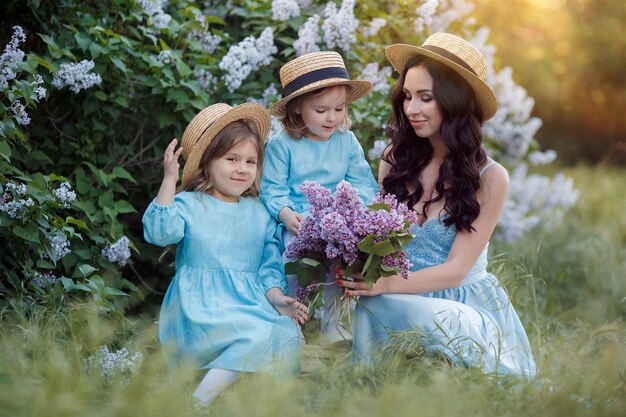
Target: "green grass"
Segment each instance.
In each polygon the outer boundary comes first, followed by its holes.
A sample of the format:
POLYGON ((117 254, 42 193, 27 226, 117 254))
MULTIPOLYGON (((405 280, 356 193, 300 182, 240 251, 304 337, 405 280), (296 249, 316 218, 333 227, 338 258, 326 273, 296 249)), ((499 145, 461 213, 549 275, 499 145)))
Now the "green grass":
POLYGON ((579 167, 565 172, 574 178, 581 195, 578 205, 552 230, 537 229, 512 245, 492 244, 493 270, 507 288, 528 331, 540 372, 533 381, 519 381, 482 374, 474 370, 452 368, 444 361, 428 357, 409 343, 377 370, 364 369, 349 361, 347 350, 315 351, 314 347, 307 348, 308 371, 296 379, 276 380, 264 374, 247 375, 217 399, 208 411, 196 411, 189 408, 189 398, 200 375, 189 368, 170 373, 162 360, 153 318, 122 323, 103 320, 86 306, 78 306, 64 313, 42 313, 28 319, 9 312, 3 313, 0 330, 0 416, 187 416, 204 415, 227 416, 436 416, 619 416, 626 407, 626 325, 626 267, 626 170, 579 167), (106 343, 113 350, 122 347, 143 353, 142 366, 135 375, 119 376, 110 381, 85 368, 85 359, 106 343))

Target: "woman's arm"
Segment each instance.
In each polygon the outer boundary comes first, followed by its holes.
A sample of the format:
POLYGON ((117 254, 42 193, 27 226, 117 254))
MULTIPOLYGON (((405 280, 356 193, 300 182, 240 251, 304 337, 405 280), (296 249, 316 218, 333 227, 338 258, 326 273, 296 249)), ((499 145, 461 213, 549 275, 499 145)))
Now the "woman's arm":
POLYGON ((458 232, 445 263, 410 273, 407 280, 399 276, 383 277, 378 280, 370 290, 364 282, 355 282, 341 281, 350 296, 368 296, 386 293, 414 293, 430 292, 459 286, 476 261, 492 235, 503 207, 508 191, 508 173, 500 164, 495 164, 481 176, 481 186, 477 193, 477 198, 481 208, 480 213, 472 225, 477 230, 470 232, 458 232))

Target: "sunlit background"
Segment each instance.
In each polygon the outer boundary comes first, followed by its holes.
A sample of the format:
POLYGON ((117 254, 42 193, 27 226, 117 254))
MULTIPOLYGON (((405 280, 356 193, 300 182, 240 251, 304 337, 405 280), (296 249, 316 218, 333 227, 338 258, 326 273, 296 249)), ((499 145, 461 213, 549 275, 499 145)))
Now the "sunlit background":
POLYGON ((475 0, 474 14, 478 24, 491 28, 490 41, 498 47, 496 67, 512 66, 514 80, 526 89, 536 102, 533 114, 543 120, 544 124, 536 136, 542 147, 556 149, 561 163, 570 164, 586 161, 591 163, 606 162, 624 164, 626 158, 626 0, 475 0))

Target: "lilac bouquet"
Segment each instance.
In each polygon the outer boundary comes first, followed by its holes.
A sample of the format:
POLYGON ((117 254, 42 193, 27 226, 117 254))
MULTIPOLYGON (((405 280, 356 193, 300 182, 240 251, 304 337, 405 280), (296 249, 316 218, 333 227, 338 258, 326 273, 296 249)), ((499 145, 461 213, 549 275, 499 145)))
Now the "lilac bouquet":
POLYGON ((410 266, 404 248, 413 238, 410 232, 410 225, 417 222, 417 214, 403 203, 399 203, 394 195, 388 194, 384 196, 377 194, 372 204, 364 207, 354 187, 348 181, 342 181, 338 184, 334 195, 326 188, 315 182, 307 181, 302 184, 301 190, 311 204, 309 214, 301 223, 298 233, 290 243, 286 251, 286 256, 297 259, 287 263, 285 267, 286 274, 297 274, 301 287, 306 288, 325 275, 333 262, 337 261, 339 267, 348 274, 359 272, 370 286, 380 277, 400 274, 407 279, 410 266))

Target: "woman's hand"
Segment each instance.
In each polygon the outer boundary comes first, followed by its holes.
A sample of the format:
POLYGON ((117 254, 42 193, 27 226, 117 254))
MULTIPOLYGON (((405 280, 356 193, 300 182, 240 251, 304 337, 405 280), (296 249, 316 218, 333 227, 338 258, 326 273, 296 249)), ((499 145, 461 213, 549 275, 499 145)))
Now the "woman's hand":
POLYGON ((371 288, 368 283, 366 283, 360 275, 352 277, 346 277, 349 278, 354 278, 354 281, 348 280, 344 275, 340 275, 337 281, 338 285, 344 288, 345 295, 350 296, 374 296, 386 293, 386 285, 389 277, 382 277, 377 280, 371 288))
POLYGON ((300 224, 304 218, 303 216, 298 213, 294 212, 290 207, 284 207, 279 213, 279 218, 285 225, 288 231, 294 235, 296 235, 300 226, 300 224))

